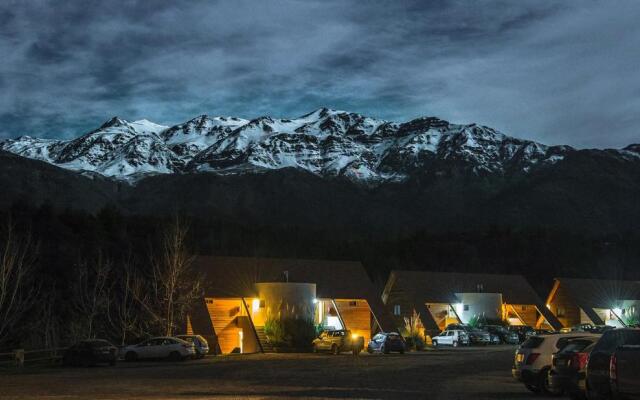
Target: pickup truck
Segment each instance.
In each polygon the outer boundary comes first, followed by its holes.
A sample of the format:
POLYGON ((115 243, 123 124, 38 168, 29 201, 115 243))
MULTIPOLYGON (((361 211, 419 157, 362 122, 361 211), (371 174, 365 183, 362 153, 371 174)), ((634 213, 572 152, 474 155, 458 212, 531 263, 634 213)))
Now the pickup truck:
POLYGON ((352 352, 354 355, 358 355, 364 348, 364 338, 351 333, 349 330, 331 330, 327 331, 324 331, 312 342, 313 352, 329 352, 336 355, 346 351, 352 352))
POLYGON ((640 345, 624 345, 617 348, 610 361, 610 372, 611 390, 615 398, 626 399, 640 399, 640 345))

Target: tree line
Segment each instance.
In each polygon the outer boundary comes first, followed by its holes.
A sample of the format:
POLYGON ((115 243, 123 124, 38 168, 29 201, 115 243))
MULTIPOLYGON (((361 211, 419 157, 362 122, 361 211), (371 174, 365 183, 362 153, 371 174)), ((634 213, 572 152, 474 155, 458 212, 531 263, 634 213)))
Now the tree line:
POLYGON ((18 224, 11 214, 6 214, 0 234, 0 349, 18 347, 36 348, 65 346, 82 339, 105 338, 121 345, 128 344, 149 336, 183 334, 189 309, 201 295, 201 278, 193 269, 194 256, 188 246, 188 224, 177 217, 165 223, 155 236, 148 241, 148 252, 132 251, 133 247, 108 250, 99 245, 81 249, 82 243, 76 243, 78 249, 65 257, 74 262, 59 266, 44 249, 50 246, 45 236, 34 237, 29 224, 18 224))
POLYGON ((516 273, 525 275, 544 298, 556 276, 625 279, 640 279, 640 234, 636 232, 620 235, 599 237, 542 227, 516 230, 509 227, 495 227, 478 231, 442 231, 374 232, 370 234, 348 226, 324 227, 279 224, 266 226, 204 216, 148 216, 126 215, 114 207, 107 207, 96 213, 56 209, 46 204, 39 206, 17 203, 0 213, 0 349, 17 346, 30 348, 64 346, 80 338, 103 337, 120 344, 131 343, 148 336, 173 333, 183 328, 185 315, 192 303, 202 292, 201 279, 192 269, 193 258, 199 254, 216 255, 351 260, 361 261, 372 279, 381 290, 391 269, 403 269, 472 272, 516 273))

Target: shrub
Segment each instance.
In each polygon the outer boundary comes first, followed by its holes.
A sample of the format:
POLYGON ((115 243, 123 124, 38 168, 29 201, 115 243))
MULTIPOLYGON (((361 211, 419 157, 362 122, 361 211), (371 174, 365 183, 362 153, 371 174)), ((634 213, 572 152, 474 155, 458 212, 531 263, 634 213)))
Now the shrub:
POLYGON ((279 345, 285 342, 285 331, 283 322, 279 319, 266 319, 264 326, 264 331, 266 336, 270 343, 275 345, 279 345))
POLYGON ((316 338, 316 327, 313 321, 314 320, 301 318, 286 318, 282 320, 284 328, 285 338, 286 344, 291 347, 297 349, 309 349, 313 340, 316 338))
POLYGON ((403 335, 405 338, 408 348, 419 350, 423 350, 425 346, 420 327, 421 327, 420 313, 419 315, 414 308, 412 315, 404 318, 405 325, 403 328, 403 335))

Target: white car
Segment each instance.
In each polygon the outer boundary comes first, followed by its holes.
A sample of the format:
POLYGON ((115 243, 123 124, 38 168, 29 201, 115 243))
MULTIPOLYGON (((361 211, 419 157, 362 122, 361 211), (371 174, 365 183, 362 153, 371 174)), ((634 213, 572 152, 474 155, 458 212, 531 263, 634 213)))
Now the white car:
POLYGON ((434 347, 445 345, 450 345, 454 347, 461 345, 469 345, 469 337, 466 331, 462 330, 447 330, 440 333, 439 335, 432 338, 432 343, 434 347))
POLYGON ((121 354, 123 354, 126 361, 135 361, 141 359, 156 359, 167 358, 176 361, 194 357, 195 353, 195 348, 193 344, 178 338, 172 337, 155 337, 144 341, 136 345, 127 346, 123 349, 121 354))
POLYGON ((521 382, 523 382, 528 389, 534 392, 542 392, 548 395, 556 395, 561 394, 549 386, 548 374, 552 365, 552 355, 563 349, 570 339, 584 337, 598 337, 602 335, 582 332, 574 332, 563 334, 549 334, 533 336, 529 338, 516 350, 514 364, 512 368, 512 374, 514 378, 521 382))

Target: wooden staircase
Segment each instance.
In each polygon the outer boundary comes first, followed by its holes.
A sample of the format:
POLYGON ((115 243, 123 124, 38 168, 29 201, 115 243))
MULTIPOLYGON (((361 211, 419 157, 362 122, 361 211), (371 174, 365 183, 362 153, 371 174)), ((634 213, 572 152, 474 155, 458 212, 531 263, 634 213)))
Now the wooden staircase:
POLYGON ((264 331, 264 327, 255 327, 255 330, 259 341, 261 346, 264 353, 273 353, 275 352, 273 346, 269 341, 264 331))

